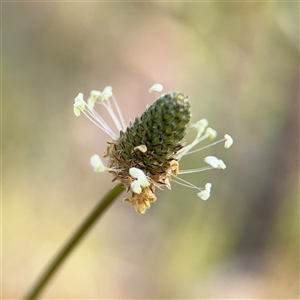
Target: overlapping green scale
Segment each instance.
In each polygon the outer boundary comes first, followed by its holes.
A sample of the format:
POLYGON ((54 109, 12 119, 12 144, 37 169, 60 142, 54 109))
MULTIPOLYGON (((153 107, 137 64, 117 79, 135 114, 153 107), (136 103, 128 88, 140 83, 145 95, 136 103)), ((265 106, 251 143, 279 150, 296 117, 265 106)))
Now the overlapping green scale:
POLYGON ((182 147, 181 143, 186 133, 186 129, 190 119, 190 105, 187 97, 178 92, 171 92, 160 97, 150 106, 146 110, 141 117, 135 119, 134 123, 129 126, 123 134, 122 132, 119 138, 115 143, 115 148, 119 154, 122 160, 124 160, 132 166, 139 167, 145 172, 152 175, 163 173, 169 168, 169 163, 173 158, 177 151, 182 147), (148 149, 144 153, 134 148, 141 145, 145 145, 148 149))

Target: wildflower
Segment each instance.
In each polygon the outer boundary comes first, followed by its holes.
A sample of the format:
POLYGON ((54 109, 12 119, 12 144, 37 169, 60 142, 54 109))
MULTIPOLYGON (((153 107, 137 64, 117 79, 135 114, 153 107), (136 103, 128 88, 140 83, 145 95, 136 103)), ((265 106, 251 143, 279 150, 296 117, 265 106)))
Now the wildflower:
MULTIPOLYGON (((122 182, 127 188, 131 195, 122 200, 131 203, 135 208, 137 212, 143 214, 150 206, 152 202, 156 201, 155 188, 166 187, 170 189, 172 181, 198 191, 197 196, 204 200, 209 199, 212 183, 207 183, 204 188, 200 188, 183 179, 179 175, 199 172, 211 169, 225 169, 226 165, 222 160, 212 156, 205 157, 204 161, 208 166, 189 170, 179 170, 179 162, 184 156, 191 154, 225 141, 225 148, 229 148, 234 141, 227 133, 223 139, 196 150, 191 150, 197 145, 206 139, 211 140, 215 139, 217 132, 209 127, 207 119, 202 119, 194 124, 190 124, 190 105, 188 97, 179 92, 171 92, 160 96, 146 109, 144 113, 127 127, 124 121, 120 109, 110 86, 101 91, 92 91, 86 103, 83 98, 83 94, 79 93, 75 100, 73 108, 76 116, 84 114, 95 124, 109 135, 111 139, 103 156, 108 159, 107 166, 103 164, 99 156, 94 154, 91 158, 91 164, 96 172, 109 171, 113 176, 113 181, 122 182), (116 127, 116 131, 112 129, 93 107, 100 104, 106 108, 116 127), (197 132, 195 139, 189 145, 184 145, 183 140, 189 127, 197 132)), ((162 85, 156 83, 148 91, 162 91, 162 85)))

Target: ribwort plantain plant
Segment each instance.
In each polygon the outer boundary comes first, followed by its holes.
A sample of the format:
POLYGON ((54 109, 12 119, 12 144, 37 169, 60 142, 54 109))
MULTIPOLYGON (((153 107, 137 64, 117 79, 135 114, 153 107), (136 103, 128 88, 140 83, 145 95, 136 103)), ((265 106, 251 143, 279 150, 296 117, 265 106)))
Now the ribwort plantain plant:
MULTIPOLYGON (((25 299, 36 299, 61 265, 108 207, 125 189, 128 193, 121 202, 130 202, 138 214, 144 214, 151 204, 156 201, 155 189, 166 187, 170 190, 172 182, 197 190, 197 196, 206 201, 210 196, 212 184, 207 182, 203 189, 181 178, 181 175, 200 172, 212 169, 226 169, 226 164, 215 156, 205 156, 204 161, 207 165, 203 167, 189 170, 180 170, 179 163, 183 157, 225 141, 225 148, 229 148, 234 141, 227 133, 222 139, 200 148, 193 148, 206 139, 213 140, 217 135, 216 131, 209 127, 206 118, 191 124, 191 109, 188 97, 179 92, 171 92, 160 96, 145 110, 143 114, 127 126, 117 102, 112 92, 112 88, 108 86, 102 91, 91 91, 90 97, 85 101, 81 92, 77 95, 73 107, 75 116, 85 115, 96 125, 109 135, 110 139, 107 143, 107 148, 103 155, 107 162, 105 166, 97 153, 91 157, 90 162, 96 172, 109 172, 112 176, 112 181, 117 182, 98 203, 54 258, 26 296, 25 299), (94 108, 99 105, 103 105, 110 115, 116 127, 114 131, 94 108), (186 145, 184 141, 188 128, 196 130, 196 136, 192 143, 186 145)), ((156 84, 150 88, 149 92, 155 91, 162 92, 162 85, 156 84)))

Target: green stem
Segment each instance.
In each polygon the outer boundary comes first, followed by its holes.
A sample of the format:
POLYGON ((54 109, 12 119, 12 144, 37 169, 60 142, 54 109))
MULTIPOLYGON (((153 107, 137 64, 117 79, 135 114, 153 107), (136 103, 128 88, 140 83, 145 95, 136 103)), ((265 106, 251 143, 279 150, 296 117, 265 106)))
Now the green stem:
POLYGON ((67 242, 57 254, 52 261, 45 270, 43 274, 39 277, 36 283, 25 297, 28 300, 32 299, 36 299, 53 276, 66 259, 77 245, 89 231, 96 221, 116 198, 125 190, 124 186, 120 183, 115 186, 101 199, 90 213, 83 222, 74 233, 67 242))

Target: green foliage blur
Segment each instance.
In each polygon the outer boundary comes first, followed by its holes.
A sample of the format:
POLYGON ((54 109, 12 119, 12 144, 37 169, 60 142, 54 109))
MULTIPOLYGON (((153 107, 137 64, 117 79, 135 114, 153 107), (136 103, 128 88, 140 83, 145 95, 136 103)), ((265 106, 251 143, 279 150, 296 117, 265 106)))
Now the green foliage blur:
POLYGON ((116 202, 69 259, 42 296, 48 299, 178 299, 298 299, 299 295, 299 2, 281 2, 83 2, 2 2, 2 175, 2 297, 18 299, 23 296, 54 254, 101 197, 112 185, 110 175, 95 173, 89 163, 90 156, 105 151, 109 137, 84 117, 74 117, 72 103, 80 91, 87 98, 91 90, 101 90, 110 84, 128 123, 143 112, 146 106, 154 101, 156 95, 147 93, 154 82, 164 84, 164 92, 179 91, 189 96, 192 106, 193 122, 207 117, 210 126, 218 131, 219 138, 228 132, 236 142, 228 151, 221 145, 184 158, 180 168, 202 167, 204 156, 214 155, 226 161, 227 169, 187 175, 183 178, 200 187, 209 182, 213 184, 211 198, 206 202, 198 198, 195 191, 173 184, 172 190, 157 191, 158 199, 144 215, 138 215, 129 204, 116 202))

